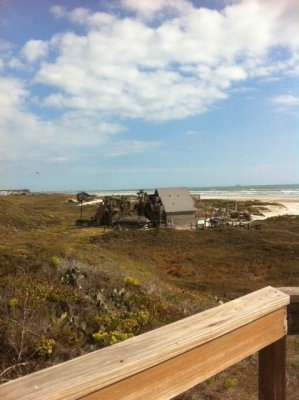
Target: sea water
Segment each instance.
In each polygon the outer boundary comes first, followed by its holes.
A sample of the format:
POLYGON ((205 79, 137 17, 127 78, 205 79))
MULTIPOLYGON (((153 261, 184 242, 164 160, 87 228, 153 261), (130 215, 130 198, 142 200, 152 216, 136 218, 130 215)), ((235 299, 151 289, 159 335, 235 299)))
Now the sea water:
POLYGON ((260 199, 265 199, 263 200, 272 199, 299 200, 299 187, 298 183, 293 185, 265 185, 240 186, 240 185, 228 187, 224 187, 190 188, 190 192, 193 194, 200 194, 201 198, 221 198, 225 199, 229 198, 260 199))
MULTIPOLYGON (((262 199, 260 200, 274 199, 299 200, 299 184, 292 184, 288 185, 250 185, 244 186, 238 185, 234 186, 212 187, 189 187, 190 193, 194 195, 200 195, 201 199, 210 198, 227 199, 231 198, 232 199, 236 198, 241 199, 262 199)), ((105 196, 118 195, 129 196, 136 195, 139 189, 127 189, 123 190, 118 189, 114 190, 92 190, 87 193, 105 196)), ((144 191, 148 193, 153 193, 155 189, 153 188, 143 188, 144 191)))

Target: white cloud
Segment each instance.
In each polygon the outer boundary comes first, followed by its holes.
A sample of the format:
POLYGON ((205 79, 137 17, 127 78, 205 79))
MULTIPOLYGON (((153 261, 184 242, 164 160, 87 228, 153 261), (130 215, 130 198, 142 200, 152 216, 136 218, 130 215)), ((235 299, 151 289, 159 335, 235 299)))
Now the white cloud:
POLYGON ((136 13, 140 16, 147 19, 150 18, 163 11, 171 11, 181 13, 189 11, 193 8, 190 2, 183 0, 154 0, 156 1, 150 0, 121 0, 122 6, 136 13))
POLYGON ((29 40, 25 45, 21 51, 21 55, 28 61, 30 62, 34 62, 41 58, 45 57, 47 55, 49 48, 49 46, 47 42, 40 40, 29 40))
POLYGON ((8 62, 8 66, 12 69, 20 70, 25 68, 25 66, 20 59, 16 57, 12 57, 8 62))
POLYGON ((278 105, 285 106, 292 106, 299 105, 299 97, 296 97, 290 94, 283 94, 272 99, 270 100, 274 103, 278 105))
MULTIPOLYGON (((123 0, 121 4, 132 11, 152 18, 164 10, 176 10, 176 15, 164 13, 162 19, 154 26, 141 19, 119 17, 102 12, 93 13, 89 10, 82 7, 69 11, 59 6, 52 7, 52 13, 59 17, 64 17, 75 23, 85 26, 87 31, 85 35, 78 35, 71 33, 57 35, 49 42, 57 49, 58 57, 54 62, 44 62, 35 77, 35 82, 42 83, 57 88, 57 93, 51 95, 42 100, 44 105, 83 111, 98 111, 107 116, 116 115, 125 118, 141 118, 151 120, 177 119, 205 112, 213 104, 228 97, 229 91, 235 83, 245 82, 247 78, 258 77, 273 78, 280 74, 290 74, 298 69, 299 39, 299 27, 294 16, 298 6, 295 1, 245 0, 241 2, 229 4, 221 11, 204 8, 197 8, 188 1, 160 0, 152 1, 123 0), (285 51, 279 58, 272 54, 273 50, 284 47, 285 51)), ((29 55, 32 59, 43 55, 38 51, 39 45, 46 50, 47 44, 42 41, 29 55)), ((24 48, 32 48, 29 42, 24 48)))
POLYGON ((84 24, 89 21, 88 20, 90 14, 88 10, 84 8, 77 8, 70 13, 70 20, 77 23, 82 24, 84 24))
POLYGON ((0 75, 0 94, 1 92, 0 101, 0 122, 5 120, 6 118, 10 118, 13 114, 16 109, 21 108, 28 93, 25 89, 23 85, 19 80, 11 78, 3 78, 2 79, 0 75))
POLYGON ((55 5, 50 8, 50 12, 52 13, 54 17, 59 18, 61 18, 67 15, 67 13, 66 8, 59 5, 55 5))
POLYGON ((5 40, 4 40, 0 38, 0 72, 4 69, 6 62, 6 61, 9 56, 11 52, 11 44, 5 40))
POLYGON ((97 113, 87 112, 69 112, 55 119, 50 120, 44 120, 29 112, 26 107, 25 102, 29 94, 22 83, 18 79, 4 78, 0 78, 0 90, 1 94, 0 101, 0 159, 1 165, 13 163, 17 160, 22 160, 23 163, 45 162, 49 159, 61 158, 66 156, 71 157, 78 156, 80 152, 87 148, 99 148, 105 153, 105 144, 110 143, 111 137, 124 131, 124 127, 116 122, 109 122, 105 121, 97 113))
MULTIPOLYGON (((204 113, 217 102, 225 100, 240 83, 246 85, 248 78, 277 79, 284 75, 299 74, 299 25, 297 20, 298 2, 294 0, 279 1, 275 0, 245 0, 238 2, 229 2, 221 11, 196 6, 197 3, 184 0, 123 0, 119 3, 125 8, 118 13, 94 12, 82 7, 70 10, 58 5, 52 7, 51 11, 55 18, 63 18, 84 28, 83 33, 62 32, 55 35, 47 41, 31 40, 26 43, 20 53, 23 58, 32 64, 41 59, 43 63, 30 66, 36 73, 31 83, 43 84, 51 88, 51 94, 40 97, 34 106, 49 107, 63 114, 59 118, 46 120, 39 118, 25 106, 29 93, 22 82, 16 79, 0 78, 0 134, 4 138, 1 143, 2 158, 30 158, 43 160, 49 152, 47 159, 65 161, 78 155, 81 148, 96 147, 101 154, 113 156, 144 151, 158 145, 155 141, 127 141, 122 137, 113 143, 112 139, 123 131, 124 120, 128 118, 139 118, 145 120, 173 120, 204 113), (56 58, 47 59, 50 49, 56 49, 56 58)), ((21 68, 23 63, 16 57, 4 57, 1 52, 0 67, 21 68)), ((298 105, 298 98, 288 94, 271 100, 281 106, 298 105)))
POLYGON ((69 11, 64 7, 58 5, 51 7, 50 12, 57 18, 65 18, 74 23, 82 25, 86 25, 88 27, 98 27, 102 29, 105 25, 113 23, 117 19, 113 15, 103 12, 95 12, 93 13, 88 9, 81 7, 79 7, 71 11, 69 11))

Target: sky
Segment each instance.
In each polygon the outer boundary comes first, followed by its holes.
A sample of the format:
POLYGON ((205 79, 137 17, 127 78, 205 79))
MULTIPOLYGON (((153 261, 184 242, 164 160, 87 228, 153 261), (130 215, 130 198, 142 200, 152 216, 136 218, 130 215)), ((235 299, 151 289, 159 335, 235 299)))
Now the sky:
POLYGON ((35 191, 50 191, 124 189, 184 186, 188 187, 299 183, 299 0, 84 0, 0 0, 0 189, 25 188, 35 191))

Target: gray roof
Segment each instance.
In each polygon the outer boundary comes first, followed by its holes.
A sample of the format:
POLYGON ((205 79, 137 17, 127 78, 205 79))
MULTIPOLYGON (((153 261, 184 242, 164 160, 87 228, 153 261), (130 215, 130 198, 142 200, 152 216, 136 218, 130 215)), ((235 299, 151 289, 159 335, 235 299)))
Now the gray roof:
POLYGON ((156 189, 165 208, 166 213, 195 212, 194 203, 192 198, 188 189, 183 187, 177 188, 160 188, 156 189))

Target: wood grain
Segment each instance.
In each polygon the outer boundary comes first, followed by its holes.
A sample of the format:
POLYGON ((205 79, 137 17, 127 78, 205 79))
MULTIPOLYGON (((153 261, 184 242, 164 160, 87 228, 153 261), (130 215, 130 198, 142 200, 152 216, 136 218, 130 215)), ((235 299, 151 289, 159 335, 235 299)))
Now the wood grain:
POLYGON ((288 331, 288 335, 299 335, 299 302, 297 303, 293 303, 289 305, 287 311, 288 331))
POLYGON ((234 331, 165 362, 110 386, 90 395, 81 398, 80 400, 142 400, 146 399, 157 400, 163 400, 170 399, 238 362, 278 339, 285 336, 284 324, 285 312, 283 309, 275 312, 234 331))
MULTIPOLYGON (((289 295, 271 287, 267 287, 217 307, 120 343, 108 348, 103 349, 18 379, 0 386, 0 399, 5 400, 14 400, 22 398, 22 400, 36 399, 43 400, 70 400, 82 397, 171 359, 233 331, 262 318, 284 307, 289 304, 289 295)), ((226 352, 227 348, 221 351, 226 352)))
POLYGON ((299 303, 299 287, 282 287, 277 289, 279 290, 286 294, 290 296, 290 303, 299 303))
POLYGON ((297 287, 285 287, 278 289, 290 296, 290 303, 287 309, 288 336, 289 335, 299 335, 299 288, 297 287))
POLYGON ((259 352, 259 400, 286 400, 286 335, 284 337, 266 347, 259 352))

